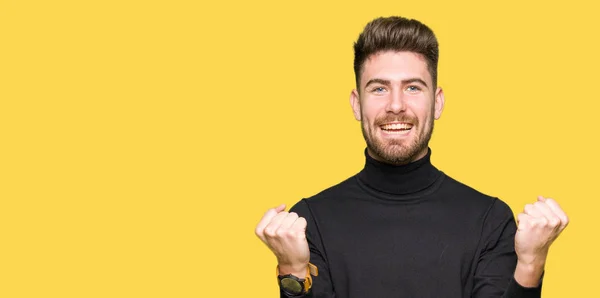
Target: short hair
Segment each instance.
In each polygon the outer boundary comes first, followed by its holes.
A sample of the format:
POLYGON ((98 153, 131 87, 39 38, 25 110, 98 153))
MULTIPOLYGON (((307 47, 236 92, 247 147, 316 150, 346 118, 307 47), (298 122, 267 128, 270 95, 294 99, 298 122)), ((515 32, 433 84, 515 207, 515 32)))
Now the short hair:
POLYGON ((368 23, 354 44, 354 68, 357 90, 360 90, 360 77, 362 73, 365 62, 371 55, 386 51, 393 51, 397 52, 406 51, 420 54, 425 58, 431 75, 434 88, 437 86, 437 69, 439 54, 439 48, 437 39, 431 29, 417 20, 396 16, 386 17, 382 17, 375 19, 368 23))

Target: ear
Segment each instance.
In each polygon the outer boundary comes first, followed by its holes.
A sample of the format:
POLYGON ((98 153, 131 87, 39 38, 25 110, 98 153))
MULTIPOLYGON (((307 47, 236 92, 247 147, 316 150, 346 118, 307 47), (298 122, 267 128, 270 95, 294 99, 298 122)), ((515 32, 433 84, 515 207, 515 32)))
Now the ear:
POLYGON ((443 91, 441 87, 438 87, 436 91, 435 97, 434 108, 434 116, 437 121, 441 116, 445 103, 444 95, 443 91))
POLYGON ((360 98, 357 89, 353 89, 350 95, 350 103, 356 120, 361 121, 361 117, 360 98))

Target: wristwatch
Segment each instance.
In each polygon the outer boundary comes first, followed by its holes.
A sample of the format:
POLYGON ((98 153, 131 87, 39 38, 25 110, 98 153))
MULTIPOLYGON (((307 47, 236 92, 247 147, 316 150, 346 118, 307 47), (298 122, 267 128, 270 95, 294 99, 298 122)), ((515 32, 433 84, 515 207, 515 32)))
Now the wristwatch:
POLYGON ((280 287, 285 294, 293 296, 301 295, 306 294, 307 290, 305 288, 306 279, 301 279, 291 274, 285 275, 278 275, 279 283, 280 287))
POLYGON ((276 270, 280 287, 285 294, 292 296, 297 296, 306 294, 310 290, 312 286, 312 276, 310 275, 318 276, 318 270, 316 266, 310 263, 309 263, 307 267, 306 278, 299 278, 291 274, 283 275, 279 275, 279 269, 277 266, 276 270))

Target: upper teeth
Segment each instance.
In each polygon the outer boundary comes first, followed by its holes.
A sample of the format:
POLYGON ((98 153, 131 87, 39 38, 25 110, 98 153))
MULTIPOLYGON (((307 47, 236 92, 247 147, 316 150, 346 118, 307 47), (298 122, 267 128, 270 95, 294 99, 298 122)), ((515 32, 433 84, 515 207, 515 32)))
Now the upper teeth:
POLYGON ((403 129, 409 129, 413 126, 411 124, 405 123, 396 123, 392 124, 386 124, 382 126, 382 129, 386 130, 403 129))

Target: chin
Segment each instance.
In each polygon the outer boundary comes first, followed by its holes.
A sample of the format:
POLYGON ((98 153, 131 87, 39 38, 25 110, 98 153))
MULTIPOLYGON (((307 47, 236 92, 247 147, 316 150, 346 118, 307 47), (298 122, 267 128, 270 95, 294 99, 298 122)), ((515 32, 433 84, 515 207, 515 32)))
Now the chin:
POLYGON ((394 164, 404 164, 412 162, 420 158, 426 154, 427 150, 427 146, 423 147, 414 145, 409 147, 405 145, 396 144, 392 144, 385 147, 382 153, 384 153, 382 158, 387 161, 394 164))

